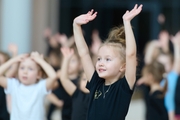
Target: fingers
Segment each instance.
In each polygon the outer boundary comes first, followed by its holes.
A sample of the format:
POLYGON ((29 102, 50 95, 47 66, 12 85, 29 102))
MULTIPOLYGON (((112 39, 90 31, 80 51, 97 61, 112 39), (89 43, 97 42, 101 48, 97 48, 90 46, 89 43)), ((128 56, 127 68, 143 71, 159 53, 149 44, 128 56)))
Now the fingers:
POLYGON ((137 5, 138 6, 136 3, 133 9, 135 9, 133 10, 137 9, 137 5))
POLYGON ((36 50, 35 52, 31 52, 31 56, 40 56, 40 55, 36 50))
POLYGON ((95 19, 97 15, 97 12, 96 12, 87 18, 89 19, 87 20, 91 21, 95 19))
POLYGON ((88 13, 90 15, 92 15, 94 11, 92 8, 90 12, 89 10, 88 13))
POLYGON ((136 3, 134 7, 130 12, 136 11, 138 14, 142 9, 142 5, 143 7, 142 3, 138 8, 138 5, 136 3))
POLYGON ((142 4, 137 8, 139 9, 137 9, 139 13, 140 13, 140 12, 142 9, 143 5, 142 4))
POLYGON ((93 8, 91 11, 88 11, 87 15, 88 15, 88 18, 86 19, 88 22, 96 18, 95 17, 97 16, 97 12, 94 12, 93 8), (94 12, 94 13, 93 12, 94 12))
POLYGON ((30 57, 31 59, 36 61, 38 59, 43 59, 43 55, 38 53, 36 50, 35 52, 31 52, 30 57))
POLYGON ((21 55, 20 55, 16 57, 18 59, 15 59, 19 62, 21 62, 29 56, 29 54, 23 54, 21 55))

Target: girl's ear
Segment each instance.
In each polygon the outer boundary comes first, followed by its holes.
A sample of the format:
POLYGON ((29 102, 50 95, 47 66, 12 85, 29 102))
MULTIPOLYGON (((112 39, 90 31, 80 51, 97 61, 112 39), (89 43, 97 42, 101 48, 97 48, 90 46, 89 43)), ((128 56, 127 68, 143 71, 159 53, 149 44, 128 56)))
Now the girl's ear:
POLYGON ((37 79, 41 79, 42 78, 42 74, 43 74, 41 70, 38 71, 37 79))
POLYGON ((123 63, 120 67, 120 72, 124 72, 126 68, 126 63, 123 63))

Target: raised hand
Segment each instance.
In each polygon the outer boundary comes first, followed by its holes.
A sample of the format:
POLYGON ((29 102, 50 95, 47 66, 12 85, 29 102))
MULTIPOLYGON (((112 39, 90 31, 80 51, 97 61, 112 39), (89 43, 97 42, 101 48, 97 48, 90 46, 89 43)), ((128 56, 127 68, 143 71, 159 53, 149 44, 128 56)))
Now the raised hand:
POLYGON ((74 23, 78 24, 79 25, 87 24, 90 21, 94 20, 96 17, 97 16, 97 12, 94 12, 93 8, 91 11, 88 12, 87 14, 83 14, 79 16, 74 19, 74 23), (94 12, 94 13, 93 13, 94 12))
POLYGON ((131 11, 127 10, 125 14, 124 14, 122 18, 123 18, 124 21, 130 21, 137 15, 141 12, 143 4, 142 6, 142 4, 138 7, 137 3, 131 11))
POLYGON ((28 54, 22 54, 20 55, 19 55, 13 58, 12 60, 15 62, 21 62, 26 58, 28 57, 28 54))
POLYGON ((63 47, 60 49, 62 53, 64 58, 66 58, 70 59, 74 53, 74 50, 70 48, 67 47, 63 47))
POLYGON ((102 40, 100 39, 98 30, 94 30, 92 34, 92 44, 90 48, 91 52, 95 55, 97 54, 98 50, 102 43, 102 40))
POLYGON ((44 31, 44 37, 48 37, 49 38, 52 34, 52 30, 50 28, 46 28, 44 31))
POLYGON ((171 37, 171 40, 174 45, 176 45, 180 46, 180 31, 176 33, 176 35, 171 37))
POLYGON ((43 59, 43 55, 38 53, 39 52, 31 52, 30 56, 32 60, 36 61, 37 63, 39 59, 43 59))
POLYGON ((66 45, 68 42, 68 38, 66 34, 59 34, 58 39, 57 37, 57 41, 63 46, 67 46, 66 45))
POLYGON ((11 53, 13 57, 17 55, 18 51, 18 49, 17 45, 12 43, 13 44, 9 44, 8 47, 8 51, 11 53))

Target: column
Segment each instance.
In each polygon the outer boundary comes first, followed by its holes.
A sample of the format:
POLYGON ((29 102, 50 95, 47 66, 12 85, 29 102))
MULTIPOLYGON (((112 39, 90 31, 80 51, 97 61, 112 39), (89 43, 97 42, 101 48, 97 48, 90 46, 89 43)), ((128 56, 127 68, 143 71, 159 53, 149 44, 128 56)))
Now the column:
POLYGON ((31 48, 31 23, 32 19, 31 15, 32 7, 32 0, 2 0, 2 9, 1 7, 2 12, 1 31, 2 31, 1 38, 1 48, 3 51, 7 51, 8 50, 8 46, 10 43, 14 43, 17 44, 19 52, 20 53, 25 53, 30 52, 31 48))

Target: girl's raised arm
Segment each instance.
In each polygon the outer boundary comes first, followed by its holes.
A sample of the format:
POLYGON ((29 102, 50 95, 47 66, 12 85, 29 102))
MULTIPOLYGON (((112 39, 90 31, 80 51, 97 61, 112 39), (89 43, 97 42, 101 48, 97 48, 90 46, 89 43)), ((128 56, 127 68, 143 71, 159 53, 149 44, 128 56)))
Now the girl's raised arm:
POLYGON ((31 54, 31 58, 40 65, 47 75, 46 84, 47 91, 48 90, 52 90, 55 82, 57 78, 55 70, 54 70, 50 64, 48 64, 38 52, 32 52, 31 54))
POLYGON ((60 72, 58 72, 57 76, 59 77, 62 85, 66 91, 70 96, 72 96, 76 89, 77 88, 75 84, 69 79, 68 74, 68 69, 69 63, 71 58, 74 53, 73 49, 68 48, 64 47, 60 49, 62 50, 61 51, 63 55, 63 59, 61 68, 60 72))
POLYGON ((174 59, 173 70, 178 73, 180 74, 180 30, 172 39, 171 41, 173 42, 174 50, 174 59))
POLYGON ((131 89, 133 88, 136 78, 136 68, 137 64, 136 57, 136 44, 134 36, 131 25, 131 23, 130 23, 133 18, 140 13, 142 9, 142 5, 141 4, 138 8, 137 3, 131 11, 126 11, 126 12, 123 16, 123 21, 125 30, 126 44, 126 70, 125 75, 128 83, 131 89))
POLYGON ((15 56, 17 57, 12 58, 0 66, 0 86, 4 87, 2 88, 7 88, 7 77, 4 77, 4 74, 7 69, 8 71, 8 69, 11 65, 16 64, 16 63, 22 61, 26 56, 27 58, 27 54, 22 54, 24 55, 15 56))
POLYGON ((82 32, 81 25, 86 24, 91 21, 95 19, 97 14, 97 12, 93 13, 93 10, 92 10, 87 13, 88 14, 83 14, 75 18, 73 24, 73 29, 75 41, 81 60, 85 73, 89 81, 90 79, 91 81, 92 74, 93 76, 94 70, 95 70, 94 65, 90 56, 89 50, 87 45, 84 39, 83 33, 82 32))

